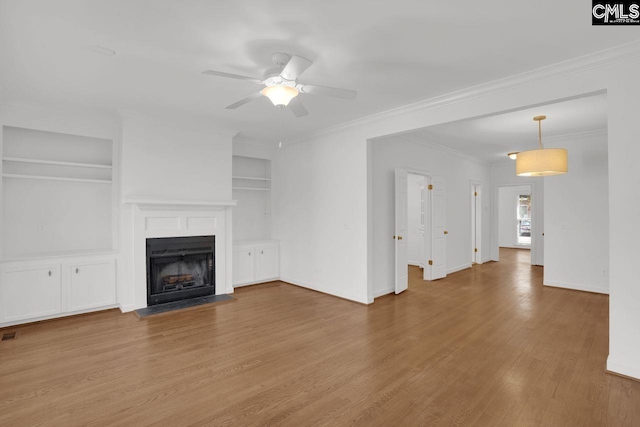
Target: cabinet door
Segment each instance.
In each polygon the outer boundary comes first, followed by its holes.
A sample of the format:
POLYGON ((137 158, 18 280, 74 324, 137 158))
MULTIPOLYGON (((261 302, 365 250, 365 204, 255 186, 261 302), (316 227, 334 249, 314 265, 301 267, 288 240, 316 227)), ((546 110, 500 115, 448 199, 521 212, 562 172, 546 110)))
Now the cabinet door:
POLYGON ((245 248, 243 249, 234 249, 233 254, 233 284, 238 285, 253 282, 255 275, 255 261, 254 263, 255 256, 253 248, 245 248))
POLYGON ((3 272, 0 289, 0 317, 3 322, 7 322, 57 314, 61 313, 61 301, 62 295, 61 288, 60 269, 58 265, 46 266, 14 268, 3 272))
POLYGON ((81 263, 69 265, 69 278, 67 294, 67 311, 74 311, 92 308, 112 305, 116 303, 115 268, 115 262, 111 260, 98 262, 81 263))
POLYGON ((272 246, 267 246, 256 248, 257 263, 256 274, 256 280, 261 280, 274 279, 279 277, 279 260, 278 245, 270 245, 272 246))

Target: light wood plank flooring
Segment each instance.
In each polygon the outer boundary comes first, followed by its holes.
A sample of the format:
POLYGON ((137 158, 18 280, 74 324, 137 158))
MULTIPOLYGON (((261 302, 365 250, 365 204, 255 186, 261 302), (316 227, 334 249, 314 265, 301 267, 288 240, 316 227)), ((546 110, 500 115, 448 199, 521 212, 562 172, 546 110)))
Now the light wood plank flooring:
POLYGON ((0 425, 105 426, 275 425, 450 426, 640 426, 640 383, 604 374, 608 342, 608 296, 541 286, 541 268, 528 265, 528 251, 501 249, 501 262, 479 265, 436 282, 422 282, 418 268, 411 269, 409 290, 399 296, 384 296, 368 307, 279 282, 237 289, 235 301, 139 320, 133 315, 110 311, 19 327, 17 340, 0 342, 0 425))

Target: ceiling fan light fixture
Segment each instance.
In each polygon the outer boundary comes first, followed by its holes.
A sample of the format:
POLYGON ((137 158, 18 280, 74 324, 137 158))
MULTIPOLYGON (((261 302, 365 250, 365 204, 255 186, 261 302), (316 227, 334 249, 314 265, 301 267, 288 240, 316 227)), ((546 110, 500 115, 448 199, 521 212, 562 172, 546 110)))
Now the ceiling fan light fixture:
POLYGON ((516 160, 517 158, 518 152, 511 152, 506 155, 512 160, 516 160))
POLYGON ((563 174, 568 172, 568 153, 566 149, 552 148, 543 148, 541 134, 541 121, 547 118, 543 115, 534 117, 533 120, 538 122, 539 134, 539 149, 533 150, 518 152, 516 158, 516 176, 549 176, 563 174))
POLYGON ((299 91, 295 87, 279 84, 281 85, 275 85, 269 86, 265 88, 261 91, 263 95, 270 99, 274 106, 287 106, 291 100, 299 94, 299 91))

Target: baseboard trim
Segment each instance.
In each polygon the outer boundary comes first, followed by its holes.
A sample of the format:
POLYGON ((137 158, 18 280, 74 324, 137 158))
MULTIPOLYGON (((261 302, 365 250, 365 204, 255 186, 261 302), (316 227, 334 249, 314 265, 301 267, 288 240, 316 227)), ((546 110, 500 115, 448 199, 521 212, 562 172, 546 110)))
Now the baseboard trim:
POLYGON ((94 308, 90 308, 68 312, 61 313, 25 319, 11 321, 3 323, 0 323, 0 329, 19 326, 23 326, 36 323, 51 321, 68 317, 85 315, 89 315, 97 312, 118 309, 120 308, 117 304, 110 305, 94 308))
POLYGON ((389 288, 385 289, 379 290, 374 290, 373 296, 376 298, 393 293, 395 292, 395 288, 389 288))
POLYGON ((460 265, 449 269, 447 270, 447 274, 451 274, 468 268, 471 268, 472 264, 471 263, 467 263, 467 264, 460 265))
POLYGON ((337 290, 322 287, 318 287, 306 282, 293 279, 285 277, 281 277, 279 280, 283 282, 310 290, 322 293, 331 296, 354 302, 361 304, 368 305, 374 301, 369 301, 368 298, 361 298, 345 292, 335 291, 337 290))
POLYGON ((130 304, 126 305, 118 304, 118 307, 122 313, 125 313, 133 311, 136 309, 134 304, 130 304))
POLYGON ((509 246, 502 246, 502 245, 498 247, 501 248, 514 249, 531 250, 531 247, 529 246, 524 245, 518 246, 519 245, 509 246))
POLYGON ((245 283, 233 285, 233 289, 246 286, 250 286, 260 284, 267 283, 280 280, 280 278, 276 277, 277 278, 273 278, 262 280, 245 283))
POLYGON ((610 291, 607 289, 593 286, 573 284, 564 282, 549 281, 545 280, 543 282, 544 286, 580 291, 595 293, 603 294, 608 295, 610 291))
POLYGON ((633 380, 640 381, 640 366, 636 366, 630 365, 626 363, 620 362, 614 359, 613 360, 610 355, 607 359, 607 366, 606 371, 607 373, 619 376, 633 380))

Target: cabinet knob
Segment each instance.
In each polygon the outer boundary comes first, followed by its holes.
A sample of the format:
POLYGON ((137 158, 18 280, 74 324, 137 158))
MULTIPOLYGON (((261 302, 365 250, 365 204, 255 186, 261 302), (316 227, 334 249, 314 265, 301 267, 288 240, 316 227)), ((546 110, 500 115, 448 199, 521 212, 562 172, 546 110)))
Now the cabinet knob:
POLYGON ((249 252, 248 254, 250 257, 251 253, 251 252, 249 252))
POLYGON ((263 250, 261 250, 261 254, 264 254, 263 250))
POLYGON ((52 276, 52 271, 50 270, 49 269, 48 274, 49 277, 52 276))
POLYGON ((79 272, 79 268, 76 268, 75 271, 77 275, 79 272))

